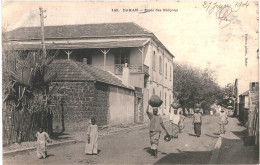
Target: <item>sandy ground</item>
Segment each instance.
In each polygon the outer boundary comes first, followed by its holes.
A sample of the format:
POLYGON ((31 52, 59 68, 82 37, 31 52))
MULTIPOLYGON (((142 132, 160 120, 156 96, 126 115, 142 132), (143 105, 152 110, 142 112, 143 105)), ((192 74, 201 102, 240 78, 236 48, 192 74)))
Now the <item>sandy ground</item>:
MULTIPOLYGON (((99 155, 85 155, 84 152, 85 143, 79 143, 48 149, 48 156, 46 159, 37 159, 35 151, 12 157, 3 157, 3 163, 6 164, 76 164, 202 164, 209 163, 212 151, 218 138, 218 129, 219 127, 217 123, 218 117, 216 116, 203 116, 202 134, 200 138, 195 137, 191 118, 185 118, 185 127, 182 133, 180 134, 178 139, 174 139, 169 142, 165 142, 163 138, 166 132, 162 132, 159 144, 159 151, 157 159, 150 155, 150 145, 148 133, 149 132, 148 128, 141 128, 129 131, 125 131, 115 134, 106 136, 99 139, 98 147, 100 152, 99 155)), ((168 122, 166 122, 166 127, 170 133, 170 126, 168 122)))

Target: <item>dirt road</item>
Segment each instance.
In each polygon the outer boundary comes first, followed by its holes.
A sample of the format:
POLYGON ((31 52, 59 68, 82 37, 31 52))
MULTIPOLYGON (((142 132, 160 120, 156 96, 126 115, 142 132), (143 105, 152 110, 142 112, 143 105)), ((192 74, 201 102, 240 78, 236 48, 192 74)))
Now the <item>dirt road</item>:
MULTIPOLYGON (((203 116, 202 135, 200 138, 195 137, 191 118, 185 118, 185 127, 182 133, 180 134, 178 139, 174 139, 169 142, 165 142, 163 138, 166 132, 162 132, 159 144, 159 149, 158 158, 151 157, 149 148, 150 148, 148 132, 149 132, 148 128, 144 128, 140 129, 122 132, 114 135, 110 135, 99 139, 99 155, 92 156, 83 154, 85 145, 83 142, 65 146, 61 146, 54 148, 48 150, 48 157, 45 159, 38 159, 36 156, 36 152, 31 152, 21 155, 17 155, 13 157, 3 157, 3 163, 8 165, 15 164, 201 164, 208 163, 210 159, 212 149, 213 149, 218 138, 218 131, 217 116, 203 116)), ((168 122, 166 122, 166 127, 170 133, 170 126, 168 122)))

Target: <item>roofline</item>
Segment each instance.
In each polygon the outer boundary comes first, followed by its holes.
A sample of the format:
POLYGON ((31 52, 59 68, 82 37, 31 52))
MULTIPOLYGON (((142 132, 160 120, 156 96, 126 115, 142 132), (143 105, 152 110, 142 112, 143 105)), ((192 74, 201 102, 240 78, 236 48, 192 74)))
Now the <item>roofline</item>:
MULTIPOLYGON (((148 34, 143 34, 127 35, 117 35, 101 36, 82 36, 70 38, 68 37, 59 37, 59 38, 57 37, 45 38, 45 40, 58 39, 79 39, 77 38, 83 39, 90 38, 88 39, 93 38, 97 38, 101 39, 113 37, 149 37, 151 38, 160 45, 174 58, 176 57, 164 46, 164 44, 152 33, 148 34)), ((34 41, 36 40, 40 40, 40 38, 34 39, 12 39, 8 40, 8 39, 2 42, 6 43, 14 41, 22 41, 20 42, 34 40, 34 41)), ((145 45, 148 43, 143 44, 145 45)))
MULTIPOLYGON (((79 24, 72 24, 56 25, 50 25, 46 26, 46 25, 43 27, 58 27, 71 26, 80 25, 78 26, 87 25, 93 25, 108 24, 116 24, 129 23, 133 23, 139 26, 139 25, 133 22, 109 22, 111 23, 105 22, 107 23, 95 23, 79 24)), ((19 27, 5 32, 12 32, 12 31, 24 28, 36 28, 41 26, 21 26, 23 27, 19 27)), ((142 27, 140 28, 142 28, 148 31, 148 30, 142 27)))
POLYGON ((163 47, 168 53, 170 55, 174 58, 176 57, 165 47, 167 46, 163 46, 165 45, 153 34, 153 39, 163 47))
MULTIPOLYGON (((100 38, 117 37, 142 37, 146 36, 151 37, 168 52, 166 53, 170 54, 174 59, 175 57, 164 45, 156 36, 154 33, 137 24, 134 22, 116 22, 114 23, 99 23, 81 24, 77 24, 78 26, 85 25, 92 25, 109 24, 113 24, 128 23, 132 23, 142 29, 147 32, 147 34, 143 34, 125 35, 116 35, 98 36, 84 36, 70 37, 49 37, 45 38, 45 40, 52 39, 71 39, 82 38, 80 39, 87 38, 100 38)), ((2 42, 15 41, 20 41, 37 40, 41 40, 41 38, 34 38, 30 39, 5 39, 7 40, 2 42)), ((71 24, 69 25, 48 26, 44 26, 47 27, 55 27, 75 26, 75 24, 71 24)), ((41 27, 39 26, 34 26, 32 27, 24 27, 18 28, 8 32, 7 33, 23 28, 32 28, 41 27)))
MULTIPOLYGON (((148 33, 150 34, 142 34, 126 35, 115 35, 99 36, 85 36, 69 37, 45 37, 45 40, 56 39, 76 39, 81 38, 79 39, 92 38, 102 38, 117 37, 152 37, 155 35, 152 33, 148 33)), ((24 41, 37 40, 41 40, 41 38, 32 38, 28 39, 7 39, 2 42, 15 41, 24 41)))
POLYGON ((109 84, 107 85, 112 86, 125 89, 135 91, 135 89, 129 88, 127 87, 119 86, 105 82, 96 80, 94 83, 99 82, 100 83, 109 84))

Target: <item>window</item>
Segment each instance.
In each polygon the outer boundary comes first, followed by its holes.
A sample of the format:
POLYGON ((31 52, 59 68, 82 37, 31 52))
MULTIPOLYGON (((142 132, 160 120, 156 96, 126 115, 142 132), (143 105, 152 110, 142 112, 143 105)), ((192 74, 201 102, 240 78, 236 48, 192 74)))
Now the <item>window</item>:
POLYGON ((152 67, 155 72, 156 66, 156 54, 154 50, 153 54, 153 58, 152 61, 153 59, 152 63, 152 67))
POLYGON ((153 87, 153 95, 155 95, 155 89, 153 87))
POLYGON ((171 75, 172 71, 171 70, 171 65, 170 68, 170 82, 171 80, 171 75))
POLYGON ((130 64, 130 49, 123 48, 125 49, 116 49, 115 52, 115 64, 123 64, 127 63, 130 64))
POLYGON ((86 56, 82 58, 82 62, 86 64, 92 64, 92 56, 86 56))
POLYGON ((166 101, 167 95, 165 91, 165 108, 167 104, 166 105, 166 101))
POLYGON ((166 62, 165 69, 165 77, 167 80, 167 64, 166 62))
POLYGON ((160 55, 159 60, 159 72, 161 75, 162 71, 162 59, 160 55))
POLYGON ((247 96, 245 96, 244 108, 249 108, 249 97, 247 96))
POLYGON ((162 97, 161 94, 161 90, 160 93, 160 99, 162 97))

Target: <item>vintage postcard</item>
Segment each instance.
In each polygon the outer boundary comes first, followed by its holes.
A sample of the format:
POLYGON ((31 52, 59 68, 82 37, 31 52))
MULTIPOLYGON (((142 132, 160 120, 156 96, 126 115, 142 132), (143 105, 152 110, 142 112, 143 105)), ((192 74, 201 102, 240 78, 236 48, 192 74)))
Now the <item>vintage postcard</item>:
POLYGON ((2 1, 2 38, 2 139, 2 164, 157 164, 259 164, 259 22, 258 1, 138 1, 126 2, 62 1, 2 1))

